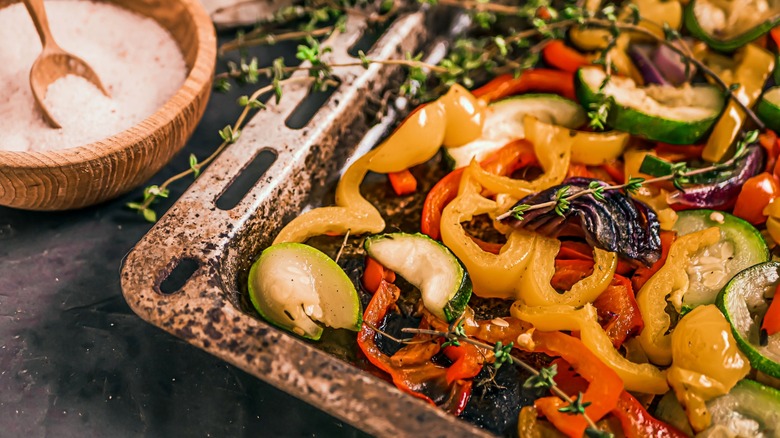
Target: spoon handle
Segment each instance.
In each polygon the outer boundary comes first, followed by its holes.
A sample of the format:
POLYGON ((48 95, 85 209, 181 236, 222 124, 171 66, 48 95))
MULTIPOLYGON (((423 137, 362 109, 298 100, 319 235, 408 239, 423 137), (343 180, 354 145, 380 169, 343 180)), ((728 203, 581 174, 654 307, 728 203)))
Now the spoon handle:
POLYGON ((44 51, 48 48, 54 49, 58 47, 51 33, 45 9, 43 0, 24 0, 24 3, 33 21, 40 38, 44 51))

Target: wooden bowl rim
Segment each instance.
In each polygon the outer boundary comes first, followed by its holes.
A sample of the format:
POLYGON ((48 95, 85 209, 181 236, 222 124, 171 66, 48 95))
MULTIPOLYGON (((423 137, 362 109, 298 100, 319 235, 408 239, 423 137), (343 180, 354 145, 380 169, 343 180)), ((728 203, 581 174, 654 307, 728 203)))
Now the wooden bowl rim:
MULTIPOLYGON (((146 118, 125 130, 91 143, 58 150, 38 151, 0 151, 0 167, 21 169, 48 168, 85 163, 107 157, 139 143, 178 117, 185 108, 198 98, 199 91, 210 83, 216 61, 216 34, 210 17, 198 0, 165 0, 178 2, 184 6, 187 12, 193 19, 197 32, 196 44, 198 44, 195 60, 184 81, 174 94, 159 108, 146 118)), ((120 7, 116 2, 110 2, 120 7)))

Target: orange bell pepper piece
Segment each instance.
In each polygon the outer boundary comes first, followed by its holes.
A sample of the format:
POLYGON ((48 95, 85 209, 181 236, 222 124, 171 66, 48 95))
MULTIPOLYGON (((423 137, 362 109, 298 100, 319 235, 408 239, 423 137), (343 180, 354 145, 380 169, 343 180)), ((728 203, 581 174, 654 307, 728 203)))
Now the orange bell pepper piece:
POLYGON ((550 69, 529 69, 523 71, 517 78, 509 74, 500 75, 483 86, 472 92, 475 96, 488 102, 495 101, 505 97, 526 92, 546 92, 558 94, 570 99, 576 100, 574 89, 574 73, 550 69))
POLYGON ((407 169, 399 172, 388 173, 388 178, 396 195, 401 196, 407 195, 415 192, 417 188, 417 181, 413 174, 407 169))
MULTIPOLYGON (((577 373, 590 383, 587 388, 582 394, 583 403, 591 403, 585 407, 585 412, 592 421, 597 421, 616 408, 620 396, 623 391, 623 383, 620 377, 610 368, 601 361, 578 339, 560 332, 541 332, 537 331, 532 335, 535 345, 534 352, 541 352, 554 357, 560 357, 567 361, 577 373)), ((561 431, 569 437, 578 438, 582 437, 588 425, 582 415, 571 415, 558 410, 568 405, 565 401, 556 396, 538 398, 534 404, 537 409, 541 413, 561 431)))
POLYGON ((541 52, 546 63, 563 71, 574 73, 581 67, 590 65, 591 63, 585 56, 576 50, 568 46, 561 40, 555 40, 546 44, 541 52))
POLYGON ((748 179, 743 186, 738 196, 734 207, 733 214, 755 225, 761 224, 766 222, 767 217, 763 215, 763 211, 770 201, 780 195, 780 187, 772 174, 764 172, 748 179))

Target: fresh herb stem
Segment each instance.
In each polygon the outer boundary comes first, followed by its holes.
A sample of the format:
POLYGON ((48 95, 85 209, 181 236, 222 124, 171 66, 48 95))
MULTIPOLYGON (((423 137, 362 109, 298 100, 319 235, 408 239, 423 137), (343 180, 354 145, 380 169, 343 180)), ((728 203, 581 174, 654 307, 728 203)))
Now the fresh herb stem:
MULTIPOLYGON (((402 328, 403 333, 428 335, 446 338, 447 340, 454 339, 471 344, 489 352, 494 352, 497 346, 485 343, 469 337, 457 334, 453 332, 445 332, 433 330, 410 328, 402 328)), ((521 359, 511 354, 507 356, 517 365, 534 376, 540 376, 541 373, 535 368, 521 359)), ((551 383, 550 389, 555 395, 559 397, 570 405, 574 405, 576 401, 558 387, 554 380, 550 379, 551 383)), ((581 413, 591 429, 598 430, 600 429, 591 418, 584 412, 581 413)), ((384 335, 380 330, 378 332, 384 335)))
MULTIPOLYGON (((307 71, 354 67, 359 66, 366 67, 371 64, 403 66, 409 68, 422 68, 433 72, 440 73, 447 72, 446 68, 414 59, 402 59, 376 60, 365 58, 362 61, 349 63, 329 63, 318 66, 304 65, 306 66, 286 66, 278 70, 285 74, 291 74, 298 71, 305 70, 307 71)), ((240 71, 228 71, 215 75, 215 81, 227 79, 240 79, 245 75, 240 71)), ((274 66, 257 69, 257 74, 272 76, 277 70, 274 66)))
POLYGON ((611 21, 594 18, 590 18, 583 21, 583 25, 604 28, 606 29, 616 27, 621 30, 635 32, 645 35, 666 46, 679 55, 696 66, 701 71, 716 82, 719 87, 723 89, 729 99, 733 100, 753 121, 759 129, 763 130, 767 127, 750 108, 737 98, 728 84, 715 72, 704 63, 698 59, 688 50, 683 49, 677 46, 674 42, 658 36, 657 34, 641 26, 625 23, 616 23, 611 21))
MULTIPOLYGON (((238 134, 233 137, 224 140, 211 155, 186 170, 179 173, 165 180, 159 187, 159 191, 165 193, 170 185, 177 181, 200 171, 216 158, 226 147, 234 142, 238 134)), ((252 106, 246 105, 234 124, 229 126, 229 131, 235 133, 239 133, 243 125, 252 109, 252 106)), ((159 194, 152 194, 139 204, 134 204, 131 208, 144 214, 158 198, 159 194)), ((287 85, 295 83, 303 83, 312 82, 314 78, 308 77, 298 77, 294 78, 290 78, 280 81, 279 85, 287 85)), ((249 100, 256 100, 264 94, 274 91, 275 87, 273 84, 260 88, 253 93, 249 100)))
POLYGON ((221 56, 229 52, 250 47, 273 44, 284 41, 289 41, 304 40, 308 38, 314 38, 322 36, 327 36, 335 30, 335 26, 329 26, 318 29, 308 30, 294 31, 276 34, 262 34, 255 36, 249 33, 241 37, 225 43, 219 47, 219 55, 221 56))
POLYGON ((568 189, 562 192, 562 196, 556 196, 555 200, 532 205, 519 204, 495 218, 500 221, 512 217, 522 220, 523 214, 528 211, 542 209, 555 209, 559 215, 566 210, 571 200, 588 195, 593 195, 600 200, 603 196, 603 192, 615 190, 625 190, 629 192, 634 192, 644 185, 673 180, 679 181, 688 177, 729 168, 735 165, 747 152, 747 144, 753 143, 757 139, 758 131, 751 131, 745 135, 744 139, 738 143, 737 150, 729 160, 701 168, 685 170, 684 165, 672 173, 650 179, 634 178, 629 177, 626 183, 617 185, 597 186, 591 185, 588 189, 566 196, 568 189))

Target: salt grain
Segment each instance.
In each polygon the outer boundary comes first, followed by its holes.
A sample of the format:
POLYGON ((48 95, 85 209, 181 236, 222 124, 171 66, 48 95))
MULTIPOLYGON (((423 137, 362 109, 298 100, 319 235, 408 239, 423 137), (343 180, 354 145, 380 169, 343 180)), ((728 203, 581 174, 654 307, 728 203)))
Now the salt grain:
POLYGON ((187 72, 183 57, 171 35, 154 20, 110 4, 76 0, 45 1, 51 29, 56 40, 64 49, 82 58, 94 68, 109 93, 110 99, 84 79, 70 75, 56 81, 49 86, 44 100, 54 118, 62 125, 63 129, 51 129, 43 120, 34 102, 29 84, 29 70, 41 50, 40 41, 25 7, 19 3, 0 9, 0 84, 4 85, 0 97, 0 150, 27 151, 58 150, 82 145, 114 135, 137 124, 152 114, 172 96, 184 81, 187 72))

